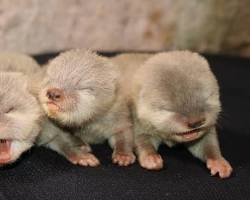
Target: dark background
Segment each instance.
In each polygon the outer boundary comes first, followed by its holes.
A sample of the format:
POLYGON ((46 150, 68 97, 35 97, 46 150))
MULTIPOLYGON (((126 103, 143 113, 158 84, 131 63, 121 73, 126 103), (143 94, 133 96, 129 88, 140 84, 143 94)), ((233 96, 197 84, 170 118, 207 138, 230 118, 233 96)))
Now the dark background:
MULTIPOLYGON (((205 55, 209 62, 219 82, 221 89, 221 97, 223 108, 223 112, 218 123, 218 128, 220 141, 223 154, 231 163, 235 171, 230 179, 222 180, 217 177, 211 177, 204 163, 191 156, 183 147, 177 147, 170 149, 165 146, 160 147, 160 152, 164 159, 165 165, 164 169, 158 172, 152 172, 142 169, 137 163, 132 166, 124 168, 113 165, 111 161, 111 150, 106 144, 94 146, 94 152, 101 161, 102 165, 96 168, 86 168, 73 165, 56 153, 46 149, 36 147, 25 154, 17 163, 0 169, 0 200, 11 199, 40 200, 49 199, 53 200, 66 199, 125 199, 123 200, 141 199, 196 200, 194 199, 203 200, 250 200, 250 133, 249 129, 250 121, 250 78, 250 59, 236 57, 205 55)), ((57 54, 35 56, 40 63, 44 63, 57 54)), ((115 55, 112 53, 103 53, 106 55, 115 55)))

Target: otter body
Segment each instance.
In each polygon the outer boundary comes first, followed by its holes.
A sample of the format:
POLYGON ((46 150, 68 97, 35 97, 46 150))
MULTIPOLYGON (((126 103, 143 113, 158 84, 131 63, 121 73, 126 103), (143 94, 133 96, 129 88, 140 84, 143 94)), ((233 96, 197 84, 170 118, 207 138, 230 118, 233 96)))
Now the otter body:
POLYGON ((89 144, 103 143, 107 139, 114 150, 112 157, 114 163, 124 166, 134 163, 135 158, 133 151, 133 137, 131 127, 131 122, 127 105, 122 99, 120 93, 119 72, 117 68, 107 59, 88 51, 80 50, 71 50, 60 55, 51 61, 47 66, 47 70, 39 97, 42 106, 49 119, 45 127, 55 126, 56 131, 52 134, 46 127, 38 143, 45 144, 50 148, 65 156, 71 162, 85 166, 95 166, 99 164, 99 160, 92 154, 89 144))
POLYGON ((232 169, 229 163, 223 158, 220 151, 219 144, 215 127, 218 116, 221 110, 221 106, 219 98, 219 87, 216 79, 210 69, 206 60, 198 54, 187 51, 174 51, 166 53, 160 53, 153 55, 149 55, 131 54, 121 55, 116 58, 116 64, 123 68, 134 69, 132 80, 129 85, 130 91, 127 96, 132 111, 136 150, 139 162, 142 167, 151 170, 157 170, 163 168, 163 161, 161 157, 157 152, 159 144, 164 143, 171 147, 177 144, 184 144, 193 155, 206 163, 212 175, 218 174, 222 179, 230 176, 232 169))

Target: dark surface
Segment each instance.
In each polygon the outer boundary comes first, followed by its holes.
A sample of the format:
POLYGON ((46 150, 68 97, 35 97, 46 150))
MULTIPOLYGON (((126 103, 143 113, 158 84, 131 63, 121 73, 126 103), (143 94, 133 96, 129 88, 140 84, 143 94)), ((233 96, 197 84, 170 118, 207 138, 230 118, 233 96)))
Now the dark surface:
MULTIPOLYGON (((231 178, 224 180, 210 176, 208 171, 203 163, 192 157, 184 148, 174 148, 170 149, 164 146, 159 149, 165 161, 165 168, 158 172, 150 172, 140 168, 137 163, 131 167, 123 168, 115 166, 111 163, 111 151, 108 145, 98 146, 94 146, 94 151, 101 161, 102 165, 96 168, 86 168, 72 165, 62 157, 55 153, 44 148, 35 148, 25 154, 20 161, 13 165, 0 169, 0 199, 6 199, 45 200, 49 199, 53 200, 72 199, 125 199, 123 200, 142 199, 193 200, 197 199, 208 200, 219 200, 223 199, 228 200, 250 200, 250 132, 248 128, 250 124, 250 59, 215 56, 207 56, 213 70, 218 78, 221 89, 222 102, 224 111, 220 120, 218 129, 219 131, 222 151, 225 156, 231 163, 234 169, 234 173, 231 178)), ((39 56, 38 59, 42 64, 51 56, 39 56)))

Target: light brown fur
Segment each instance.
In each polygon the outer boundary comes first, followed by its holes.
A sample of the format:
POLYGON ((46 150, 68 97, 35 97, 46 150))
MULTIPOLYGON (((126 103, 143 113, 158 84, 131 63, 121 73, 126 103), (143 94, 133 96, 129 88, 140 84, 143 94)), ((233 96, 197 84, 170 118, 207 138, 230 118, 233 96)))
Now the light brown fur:
POLYGON ((21 155, 25 151, 32 147, 40 131, 40 121, 41 113, 40 106, 30 90, 31 76, 39 70, 39 65, 30 57, 23 54, 11 52, 0 52, 0 102, 1 100, 0 109, 0 126, 1 132, 0 136, 2 148, 6 144, 6 140, 10 142, 10 147, 8 152, 2 149, 0 153, 0 165, 8 164, 17 160, 21 155))
POLYGON ((136 149, 140 165, 146 169, 155 170, 163 168, 163 161, 157 150, 160 143, 166 143, 169 147, 179 143, 183 143, 193 155, 206 162, 213 176, 218 173, 221 178, 225 178, 231 175, 232 169, 230 165, 222 156, 220 150, 215 127, 218 114, 220 112, 219 91, 217 81, 212 73, 206 60, 197 54, 186 51, 176 51, 167 53, 161 53, 154 55, 148 55, 132 54, 120 55, 116 60, 116 64, 128 71, 129 76, 133 81, 127 82, 130 93, 127 94, 128 101, 132 108, 136 149), (202 122, 201 129, 194 129, 187 127, 187 124, 194 124, 197 120, 202 122), (194 131, 189 133, 184 133, 188 131, 194 131))
POLYGON ((49 118, 47 126, 55 126, 56 131, 52 133, 45 128, 39 142, 41 144, 45 144, 50 148, 65 156, 71 162, 85 166, 95 166, 99 164, 98 160, 91 152, 90 144, 102 143, 107 139, 114 150, 112 156, 113 162, 122 166, 126 166, 133 163, 135 159, 133 152, 133 137, 131 127, 131 122, 127 105, 120 94, 120 89, 119 78, 120 74, 118 69, 107 59, 88 51, 80 50, 71 50, 60 55, 49 63, 42 89, 39 96, 42 105, 49 118), (48 99, 48 91, 54 94, 56 90, 61 93, 62 97, 59 102, 48 99), (48 103, 49 101, 54 103, 48 103))

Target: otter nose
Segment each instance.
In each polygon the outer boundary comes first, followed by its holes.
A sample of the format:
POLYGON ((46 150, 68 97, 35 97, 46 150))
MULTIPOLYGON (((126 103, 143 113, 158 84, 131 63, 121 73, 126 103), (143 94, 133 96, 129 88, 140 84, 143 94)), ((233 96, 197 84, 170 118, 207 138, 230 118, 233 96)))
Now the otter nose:
POLYGON ((54 101, 58 101, 62 100, 63 96, 63 90, 56 88, 50 88, 52 89, 48 89, 46 94, 48 98, 49 99, 54 101))
POLYGON ((189 128, 198 128, 202 126, 205 122, 205 118, 196 118, 188 120, 188 123, 187 124, 189 128))

